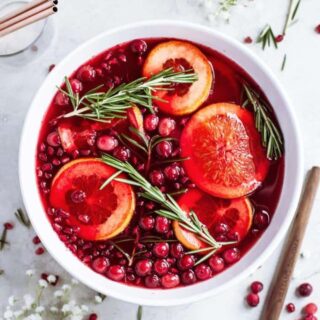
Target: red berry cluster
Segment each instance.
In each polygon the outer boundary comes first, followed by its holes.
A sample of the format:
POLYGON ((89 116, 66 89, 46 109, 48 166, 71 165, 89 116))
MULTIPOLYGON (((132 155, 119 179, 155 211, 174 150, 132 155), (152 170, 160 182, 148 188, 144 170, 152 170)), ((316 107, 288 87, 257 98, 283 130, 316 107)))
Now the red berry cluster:
POLYGON ((260 300, 260 299, 258 294, 262 291, 264 286, 263 285, 262 283, 258 281, 254 281, 251 285, 250 287, 250 291, 252 291, 247 295, 246 299, 247 303, 250 307, 255 307, 259 304, 260 300))

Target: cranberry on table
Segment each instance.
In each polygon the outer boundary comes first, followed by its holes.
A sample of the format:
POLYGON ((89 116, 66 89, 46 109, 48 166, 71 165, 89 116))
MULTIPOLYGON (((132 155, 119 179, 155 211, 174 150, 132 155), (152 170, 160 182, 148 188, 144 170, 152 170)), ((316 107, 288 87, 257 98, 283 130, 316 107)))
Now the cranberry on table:
POLYGON ((249 294, 248 294, 246 298, 247 304, 251 307, 255 307, 259 304, 260 300, 259 296, 257 295, 259 294, 251 293, 249 294))
POLYGON ((176 124, 175 120, 174 120, 170 118, 164 118, 160 120, 158 129, 159 133, 162 137, 166 137, 170 135, 175 129, 176 128, 176 124))
POLYGON ((142 259, 137 262, 135 266, 135 270, 138 276, 142 276, 143 277, 147 275, 151 274, 152 268, 152 261, 149 259, 142 259))
POLYGON ((143 40, 139 39, 132 41, 132 42, 130 46, 132 52, 137 54, 140 55, 144 54, 146 52, 147 48, 147 43, 143 40))
POLYGON ((93 313, 91 315, 90 313, 88 320, 97 320, 98 318, 97 314, 93 313))
POLYGON ((195 271, 189 270, 185 271, 184 271, 181 276, 182 283, 185 284, 189 285, 195 283, 197 281, 196 276, 194 272, 195 271))
POLYGON ((144 215, 146 216, 141 217, 139 221, 139 225, 143 230, 148 231, 152 230, 153 229, 155 224, 155 220, 153 216, 149 215, 144 215))
POLYGON ((94 81, 96 76, 96 72, 94 68, 93 67, 89 65, 84 65, 86 66, 82 66, 77 73, 77 78, 82 81, 85 82, 90 82, 94 81))
POLYGON ((83 89, 83 87, 82 82, 77 79, 71 79, 70 82, 71 87, 74 93, 80 93, 83 89))
POLYGON ((65 106, 69 105, 69 99, 67 95, 61 92, 58 92, 55 97, 55 104, 62 107, 65 106))
POLYGON ((114 265, 110 266, 107 272, 107 276, 112 280, 116 281, 120 281, 124 279, 125 273, 125 272, 124 268, 120 265, 114 265))
POLYGON ((32 239, 33 244, 35 244, 36 245, 41 243, 41 241, 39 237, 38 236, 34 236, 33 241, 32 239))
POLYGON ((128 148, 124 147, 116 147, 113 153, 113 155, 117 158, 122 161, 128 161, 131 155, 131 151, 128 148))
POLYGON ((246 36, 248 37, 245 37, 243 41, 245 42, 243 43, 250 44, 254 41, 253 40, 250 36, 246 36))
POLYGON ((286 309, 288 313, 293 313, 295 310, 296 309, 294 304, 293 303, 289 303, 286 305, 286 309))
POLYGON ((161 276, 167 274, 170 266, 167 260, 165 259, 159 259, 154 262, 154 270, 157 274, 161 276))
POLYGON ((99 257, 95 259, 94 259, 92 263, 92 267, 94 270, 95 271, 102 274, 106 272, 110 264, 108 259, 104 257, 99 257))
POLYGON ((310 296, 313 290, 313 287, 308 283, 304 283, 300 285, 297 290, 300 296, 305 297, 306 297, 310 296))
POLYGON ((173 288, 179 285, 180 283, 180 279, 179 275, 175 274, 167 274, 161 277, 161 283, 164 288, 173 288))
POLYGON ((4 228, 7 230, 12 230, 14 227, 13 223, 9 222, 5 222, 7 223, 4 223, 4 228))
POLYGON ((171 142, 167 141, 161 141, 161 142, 157 144, 156 149, 157 154, 162 158, 167 158, 171 156, 172 152, 172 146, 171 142))
POLYGON ((252 283, 250 287, 252 292, 257 294, 258 293, 262 291, 263 289, 263 284, 261 282, 257 281, 256 281, 252 283))
POLYGON ((239 249, 235 248, 230 248, 223 252, 223 257, 226 263, 229 264, 235 263, 235 262, 239 261, 240 257, 240 253, 239 249))
POLYGON ((204 280, 208 279, 212 276, 212 272, 211 268, 207 265, 203 263, 198 265, 197 265, 195 269, 195 273, 198 279, 200 280, 204 280))
POLYGON ((108 135, 101 135, 97 140, 97 146, 100 150, 105 151, 111 151, 115 149, 118 145, 118 141, 115 137, 108 135))
POLYGON ((318 308, 316 304, 314 303, 310 303, 308 304, 304 307, 303 312, 308 315, 309 314, 313 315, 314 314, 317 312, 318 308))
POLYGON ((144 120, 144 126, 145 130, 150 132, 156 130, 157 127, 159 122, 159 117, 153 114, 150 114, 146 116, 144 120))
POLYGON ((195 263, 195 259, 193 255, 191 255, 185 254, 187 255, 183 255, 178 261, 178 265, 179 269, 184 270, 185 270, 189 269, 193 267, 195 263))
POLYGON ((168 256, 169 250, 169 244, 166 242, 158 242, 160 243, 155 243, 153 247, 153 251, 154 255, 160 258, 164 258, 168 256))
POLYGON ((316 26, 315 31, 320 34, 320 24, 316 26))
POLYGON ((175 181, 179 178, 180 174, 180 167, 176 165, 172 164, 174 165, 167 166, 164 170, 165 177, 169 180, 174 181, 175 181))
POLYGON ((215 255, 209 259, 209 264, 213 272, 217 273, 222 271, 224 269, 225 265, 223 258, 219 256, 215 255))
POLYGON ((45 251, 43 247, 40 247, 36 249, 35 253, 36 255, 40 255, 44 254, 45 251))
POLYGON ((162 186, 164 183, 164 176, 162 172, 163 171, 157 170, 153 170, 150 174, 149 176, 150 180, 151 183, 156 186, 162 186))
POLYGON ((178 242, 176 243, 171 244, 170 249, 170 253, 172 257, 176 258, 176 259, 181 257, 183 255, 184 251, 184 250, 183 246, 179 243, 178 242))
POLYGON ((49 133, 46 139, 46 140, 48 144, 49 145, 53 147, 57 147, 60 146, 61 143, 59 135, 56 131, 52 131, 54 132, 49 133))
POLYGON ((156 288, 160 286, 160 279, 157 275, 153 274, 154 275, 149 275, 145 277, 145 283, 146 287, 151 288, 156 288))
POLYGON ((169 228, 169 222, 168 218, 160 216, 159 215, 156 219, 155 224, 155 230, 159 233, 164 233, 168 232, 169 228))

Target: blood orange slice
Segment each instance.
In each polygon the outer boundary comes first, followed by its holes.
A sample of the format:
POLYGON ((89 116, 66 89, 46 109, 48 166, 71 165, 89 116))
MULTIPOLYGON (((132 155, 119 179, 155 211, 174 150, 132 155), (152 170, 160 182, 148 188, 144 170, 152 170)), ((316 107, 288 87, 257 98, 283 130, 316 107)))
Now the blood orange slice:
POLYGON ((190 158, 184 162, 185 168, 191 180, 201 189, 216 197, 227 198, 236 198, 249 194, 259 187, 266 176, 269 166, 269 161, 265 155, 265 151, 260 142, 260 136, 255 127, 254 119, 252 113, 235 104, 219 103, 207 106, 194 114, 182 132, 180 144, 181 144, 182 156, 190 158))
POLYGON ((114 180, 109 183, 104 189, 100 190, 101 186, 105 180, 115 173, 115 169, 107 165, 98 159, 90 158, 72 161, 61 168, 54 178, 51 188, 50 198, 50 202, 53 207, 58 208, 70 213, 70 224, 79 227, 79 236, 88 240, 102 240, 111 238, 122 232, 131 220, 135 206, 135 196, 131 186, 114 180))
POLYGON ((181 115, 190 113, 197 109, 208 97, 213 81, 213 76, 212 67, 210 63, 203 53, 196 47, 188 42, 180 41, 170 41, 159 44, 151 50, 143 66, 143 76, 148 77, 154 75, 167 68, 171 67, 176 71, 183 71, 192 69, 198 75, 198 80, 191 85, 185 84, 177 84, 174 91, 159 90, 152 94, 158 97, 163 101, 154 100, 161 110, 167 113, 177 115, 181 115))
MULTIPOLYGON (((197 215, 200 221, 207 226, 210 233, 215 236, 214 232, 217 226, 222 223, 226 225, 229 229, 229 234, 237 234, 239 242, 247 235, 247 234, 251 226, 253 214, 251 203, 247 198, 227 199, 216 198, 198 189, 192 189, 183 195, 178 202, 181 208, 187 213, 193 210, 197 215)), ((200 240, 197 235, 185 229, 175 220, 172 225, 177 238, 184 246, 191 250, 194 250, 207 247, 207 244, 200 240)))

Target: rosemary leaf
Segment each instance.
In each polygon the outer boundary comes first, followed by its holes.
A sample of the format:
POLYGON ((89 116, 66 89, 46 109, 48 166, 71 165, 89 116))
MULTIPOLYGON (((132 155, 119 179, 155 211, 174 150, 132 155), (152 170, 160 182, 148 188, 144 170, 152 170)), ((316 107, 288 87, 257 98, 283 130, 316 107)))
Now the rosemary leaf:
POLYGON ((0 250, 1 252, 4 248, 6 244, 10 244, 6 241, 7 237, 7 229, 8 228, 4 227, 1 235, 0 242, 0 250))
POLYGON ((278 47, 276 39, 276 38, 272 29, 270 25, 266 25, 265 27, 260 33, 257 40, 257 43, 261 43, 262 45, 262 49, 264 50, 266 46, 270 47, 272 43, 277 50, 278 47))
POLYGON ((283 58, 283 59, 281 67, 281 71, 283 71, 285 67, 287 58, 287 57, 286 53, 283 58))
POLYGON ((141 305, 139 305, 137 312, 137 320, 142 320, 143 309, 141 305))
POLYGON ((24 209, 18 208, 15 213, 15 215, 18 221, 23 225, 28 228, 31 226, 31 223, 27 215, 23 210, 24 209))
POLYGON ((3 275, 4 274, 4 270, 2 269, 0 269, 0 275, 3 275))
POLYGON ((301 0, 291 0, 285 23, 283 31, 283 35, 285 35, 288 29, 293 23, 296 16, 301 3, 301 0))

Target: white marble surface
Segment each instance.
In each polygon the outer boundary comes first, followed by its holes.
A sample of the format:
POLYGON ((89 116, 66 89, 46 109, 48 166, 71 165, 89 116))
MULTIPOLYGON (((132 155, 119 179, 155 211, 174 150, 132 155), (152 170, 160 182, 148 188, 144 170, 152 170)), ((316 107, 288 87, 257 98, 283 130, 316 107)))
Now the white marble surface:
MULTIPOLYGON (((21 205, 17 168, 19 139, 24 118, 34 94, 45 77, 50 64, 59 62, 64 56, 84 41, 104 30, 135 21, 164 18, 189 21, 210 25, 203 8, 198 7, 197 0, 62 0, 59 13, 49 23, 46 37, 41 40, 37 52, 30 49, 19 56, 8 58, 0 58, 0 223, 13 219, 13 211, 21 205)), ((260 56, 277 75, 291 97, 300 124, 304 147, 305 169, 320 163, 320 92, 319 88, 320 60, 320 36, 314 32, 314 27, 320 23, 320 0, 302 0, 298 21, 288 32, 287 37, 278 50, 270 49, 263 51, 254 43, 249 47, 260 56), (286 69, 281 73, 280 68, 285 52, 287 55, 286 69)), ((206 300, 186 306, 167 308, 144 308, 143 320, 189 320, 199 319, 203 320, 216 319, 232 320, 236 319, 257 320, 262 306, 252 309, 246 308, 244 302, 248 284, 253 280, 260 279, 268 287, 280 251, 278 250, 252 276, 228 291, 206 300)), ((24 271, 32 266, 44 271, 63 273, 61 269, 47 254, 37 258, 33 253, 34 247, 31 241, 33 233, 18 225, 9 235, 10 247, 0 253, 0 267, 6 270, 6 274, 0 277, 0 311, 6 304, 6 299, 10 294, 24 292, 28 290, 25 284, 24 271)), ((320 195, 319 193, 302 250, 311 256, 299 259, 297 271, 286 300, 296 302, 298 309, 308 301, 320 301, 320 239, 319 235, 320 225, 320 195), (299 283, 306 280, 312 282, 315 290, 311 299, 299 299, 295 297, 294 290, 299 283)), ((249 4, 247 8, 241 5, 232 11, 230 23, 211 23, 212 27, 216 28, 241 41, 247 35, 255 37, 260 29, 267 23, 271 23, 275 30, 281 31, 289 1, 270 0, 266 1, 254 1, 239 0, 240 3, 249 4)), ((97 308, 101 319, 116 320, 126 320, 135 319, 137 306, 110 298, 97 308)), ((298 319, 298 315, 288 315, 284 312, 280 319, 298 319)), ((81 287, 81 294, 92 296, 91 291, 81 287)), ((263 301, 266 290, 260 295, 263 301)))

